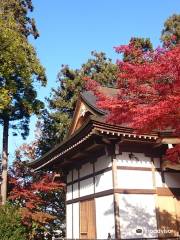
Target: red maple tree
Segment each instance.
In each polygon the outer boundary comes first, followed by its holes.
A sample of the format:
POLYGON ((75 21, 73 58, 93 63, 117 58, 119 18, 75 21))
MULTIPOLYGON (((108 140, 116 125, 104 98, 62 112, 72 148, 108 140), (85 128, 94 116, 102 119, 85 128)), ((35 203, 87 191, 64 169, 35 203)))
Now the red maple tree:
MULTIPOLYGON (((91 80, 87 80, 87 88, 95 93, 98 99, 97 103, 100 108, 108 110, 109 113, 106 121, 116 124, 122 124, 126 123, 126 125, 140 132, 150 132, 154 130, 159 131, 170 130, 172 134, 179 135, 180 131, 180 44, 171 49, 159 48, 150 52, 145 52, 138 50, 131 44, 123 46, 116 47, 116 52, 126 54, 133 52, 133 50, 138 57, 138 61, 131 62, 119 60, 117 62, 119 69, 116 86, 118 93, 116 97, 108 97, 103 95, 100 90, 101 89, 99 85, 91 80)), ((176 147, 168 150, 166 157, 168 160, 175 161, 180 161, 180 148, 178 144, 176 147)))
POLYGON ((48 208, 49 204, 48 194, 58 190, 62 190, 65 185, 62 183, 58 183, 53 181, 54 174, 45 172, 39 173, 34 172, 30 167, 29 169, 27 162, 21 160, 22 154, 26 152, 25 156, 30 158, 33 156, 34 148, 28 145, 24 144, 16 151, 16 159, 13 164, 13 165, 9 170, 9 196, 8 198, 10 202, 19 207, 22 218, 22 224, 26 226, 28 230, 30 239, 34 239, 35 236, 44 229, 56 219, 56 216, 49 213, 51 212, 45 209, 48 208))

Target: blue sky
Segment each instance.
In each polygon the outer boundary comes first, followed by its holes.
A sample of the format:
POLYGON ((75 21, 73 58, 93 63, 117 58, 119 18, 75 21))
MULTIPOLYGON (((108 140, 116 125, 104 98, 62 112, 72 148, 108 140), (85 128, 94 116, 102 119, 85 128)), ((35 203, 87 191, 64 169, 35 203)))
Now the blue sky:
MULTIPOLYGON (((149 37, 156 48, 160 43, 160 36, 164 21, 174 13, 180 13, 180 0, 153 0, 149 1, 141 0, 85 0, 33 0, 34 8, 33 17, 35 18, 40 34, 40 38, 32 42, 36 49, 41 62, 46 69, 46 73, 48 78, 48 83, 46 88, 38 88, 39 96, 42 100, 50 94, 50 89, 57 86, 56 79, 57 74, 62 64, 67 64, 74 68, 79 68, 90 56, 92 50, 102 51, 106 53, 108 57, 112 58, 114 62, 119 57, 114 52, 113 47, 122 44, 126 44, 131 37, 149 37)), ((12 137, 10 134, 9 143, 10 160, 14 159, 13 158, 14 149, 22 143, 21 137, 12 137)), ((34 129, 35 117, 33 117, 30 126, 30 135, 26 141, 27 142, 32 140, 34 136, 34 129)), ((2 141, 0 138, 0 149, 2 141)), ((0 136, 2 136, 2 131, 0 131, 0 136)))

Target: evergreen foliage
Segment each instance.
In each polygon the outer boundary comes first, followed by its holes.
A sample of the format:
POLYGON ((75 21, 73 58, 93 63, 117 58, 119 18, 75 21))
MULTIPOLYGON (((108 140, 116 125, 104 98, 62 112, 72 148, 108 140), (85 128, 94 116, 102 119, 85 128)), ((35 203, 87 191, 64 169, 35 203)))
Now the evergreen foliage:
POLYGON ((0 239, 3 240, 25 240, 26 238, 26 230, 22 223, 21 217, 19 211, 16 207, 10 205, 6 205, 4 206, 0 206, 0 239))
POLYGON ((30 36, 28 35, 33 35, 34 39, 35 38, 39 37, 39 35, 34 18, 33 18, 28 14, 32 12, 34 8, 33 7, 32 0, 3 0, 2 2, 1 0, 0 7, 1 12, 3 15, 5 21, 7 18, 7 16, 11 16, 15 20, 19 27, 20 32, 26 37, 30 36))
POLYGON ((37 37, 35 24, 28 14, 32 9, 31 0, 6 0, 0 2, 0 80, 0 91, 5 97, 5 99, 0 98, 0 122, 3 126, 3 138, 2 161, 2 183, 1 188, 2 204, 6 204, 7 190, 7 180, 8 158, 8 144, 9 128, 11 127, 15 130, 19 130, 19 131, 24 139, 29 133, 29 123, 31 115, 35 114, 39 114, 43 107, 43 103, 37 98, 37 94, 35 86, 37 82, 44 87, 46 84, 46 80, 45 71, 37 57, 36 52, 32 45, 28 41, 28 36, 32 34, 35 38, 37 37))
POLYGON ((164 45, 171 45, 169 46, 175 45, 180 43, 180 14, 174 14, 171 16, 165 21, 163 30, 162 31, 161 39, 164 45))
MULTIPOLYGON (((18 26, 14 19, 10 17, 5 20, 3 18, 0 14, 0 29, 1 33, 0 38, 0 91, 5 95, 6 93, 8 101, 5 101, 4 106, 0 112, 0 119, 2 123, 6 118, 9 121, 21 120, 19 127, 23 131, 22 136, 25 137, 28 133, 28 125, 30 116, 34 113, 38 115, 39 110, 43 108, 43 103, 38 100, 36 90, 33 85, 35 81, 39 81, 41 85, 46 85, 46 80, 44 72, 44 69, 41 65, 38 58, 37 58, 35 50, 32 45, 29 44, 25 36, 21 34, 18 30, 18 26)), ((15 124, 14 128, 18 128, 17 124, 15 124)))
POLYGON ((134 49, 130 51, 129 52, 129 48, 126 48, 123 55, 123 60, 124 62, 139 63, 143 63, 144 61, 144 59, 142 57, 142 53, 146 53, 153 50, 153 47, 151 42, 149 38, 146 38, 132 37, 129 42, 129 46, 130 46, 134 49))

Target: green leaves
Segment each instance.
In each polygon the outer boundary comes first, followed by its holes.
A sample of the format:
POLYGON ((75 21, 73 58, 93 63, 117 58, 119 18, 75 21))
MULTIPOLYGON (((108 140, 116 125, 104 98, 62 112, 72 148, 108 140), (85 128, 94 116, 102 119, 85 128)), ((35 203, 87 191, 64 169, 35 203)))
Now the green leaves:
POLYGON ((25 240, 26 238, 26 230, 24 226, 22 224, 20 214, 17 208, 13 206, 9 205, 4 205, 6 206, 0 206, 0 239, 3 240, 8 240, 6 239, 13 240, 25 240))
POLYGON ((5 109, 7 105, 8 107, 9 102, 10 104, 11 98, 8 93, 9 93, 8 90, 4 89, 6 88, 1 87, 0 90, 0 112, 3 111, 4 107, 5 109))
POLYGON ((164 45, 167 46, 172 46, 180 43, 180 14, 174 14, 166 20, 164 24, 164 29, 162 31, 161 39, 164 45))
POLYGON ((32 12, 33 10, 32 0, 2 0, 0 4, 0 10, 4 17, 5 20, 7 16, 11 16, 14 20, 15 19, 18 25, 18 30, 19 28, 20 33, 26 37, 30 36, 28 35, 33 35, 35 39, 36 38, 40 36, 36 27, 35 20, 29 16, 29 12, 32 12))
POLYGON ((12 0, 8 1, 4 1, 0 3, 0 9, 2 10, 0 13, 0 80, 0 93, 2 93, 0 97, 0 122, 6 117, 11 121, 21 120, 18 128, 22 131, 22 136, 25 137, 29 131, 28 127, 30 116, 33 114, 39 114, 42 109, 43 109, 44 105, 41 101, 37 99, 37 93, 34 85, 38 81, 42 86, 46 86, 46 81, 45 70, 40 63, 39 59, 37 57, 35 49, 28 41, 27 36, 31 33, 24 30, 30 31, 29 26, 29 22, 27 14, 28 9, 32 10, 30 6, 31 1, 23 1, 12 0), (17 13, 22 14, 16 18, 17 13))

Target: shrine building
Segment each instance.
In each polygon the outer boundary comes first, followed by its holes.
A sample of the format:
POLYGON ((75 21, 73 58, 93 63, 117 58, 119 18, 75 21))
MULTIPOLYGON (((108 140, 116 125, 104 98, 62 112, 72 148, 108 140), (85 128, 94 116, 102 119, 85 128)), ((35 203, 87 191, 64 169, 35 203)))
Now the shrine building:
MULTIPOLYGON (((67 138, 63 142, 56 146, 39 159, 36 160, 30 164, 37 171, 43 169, 54 171, 58 174, 62 169, 65 174, 66 180, 66 239, 113 239, 162 238, 167 238, 180 236, 180 165, 161 160, 165 153, 166 149, 180 142, 180 138, 171 136, 169 132, 160 133, 161 135, 156 132, 149 134, 136 134, 132 129, 125 126, 112 125, 106 122, 106 112, 100 109, 96 105, 96 97, 90 92, 84 92, 79 96, 70 129, 67 138)), ((109 96, 113 96, 118 93, 116 89, 102 87, 102 91, 109 96)))

